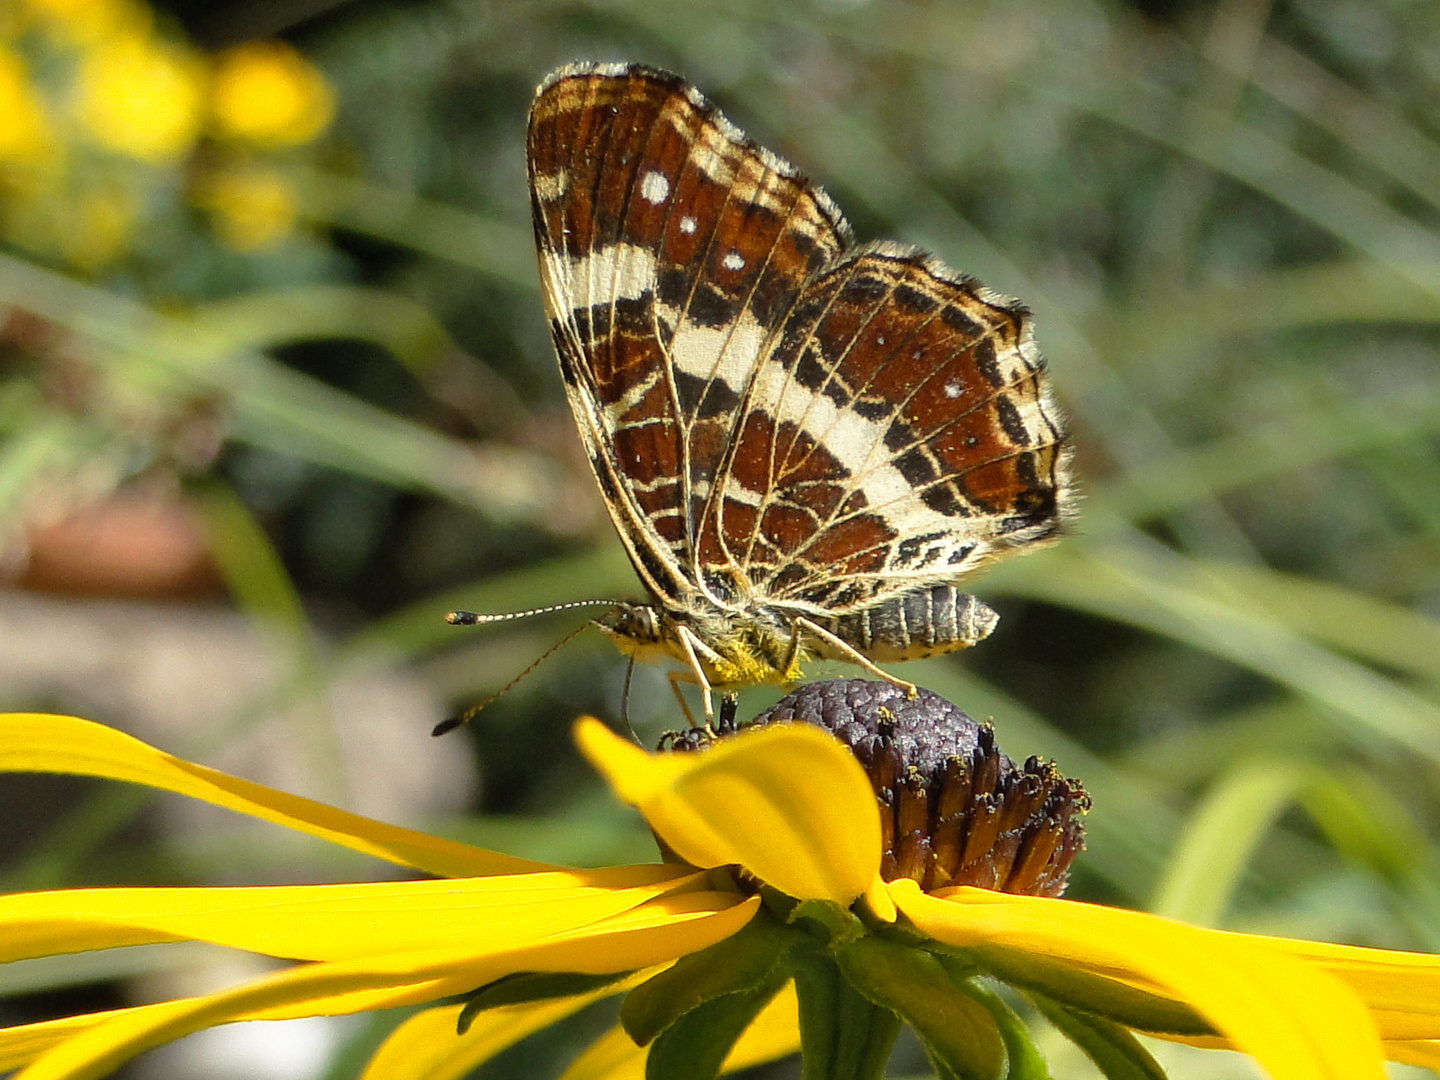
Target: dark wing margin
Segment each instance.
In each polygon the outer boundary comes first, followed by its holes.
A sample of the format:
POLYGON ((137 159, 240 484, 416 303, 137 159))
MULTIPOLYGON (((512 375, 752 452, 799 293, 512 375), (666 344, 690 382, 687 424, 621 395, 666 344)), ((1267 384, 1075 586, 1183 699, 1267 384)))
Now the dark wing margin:
POLYGON ((599 483, 637 568, 657 597, 676 597, 695 584, 696 524, 736 427, 736 408, 747 392, 766 337, 793 304, 805 281, 846 249, 849 229, 831 201, 786 162, 750 142, 682 78, 644 66, 583 64, 560 69, 541 85, 531 112, 528 145, 531 197, 543 290, 567 392, 599 483))
POLYGON ((1069 512, 1068 450, 1062 425, 1023 304, 993 292, 916 248, 884 242, 852 253, 813 279, 770 340, 744 406, 744 417, 702 534, 700 562, 744 576, 744 585, 775 603, 831 612, 860 609, 921 586, 953 580, 1009 549, 1041 542, 1058 534, 1069 512))

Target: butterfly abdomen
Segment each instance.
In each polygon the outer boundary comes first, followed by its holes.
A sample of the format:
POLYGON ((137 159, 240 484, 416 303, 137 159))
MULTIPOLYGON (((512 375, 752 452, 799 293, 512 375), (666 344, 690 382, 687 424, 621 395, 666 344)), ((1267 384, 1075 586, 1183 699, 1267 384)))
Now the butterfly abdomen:
MULTIPOLYGON (((998 620, 997 614, 980 600, 946 583, 910 592, 865 609, 835 618, 826 627, 861 654, 877 662, 903 661, 931 656, 971 646, 989 635, 998 620)), ((829 655, 822 642, 815 651, 829 655)))

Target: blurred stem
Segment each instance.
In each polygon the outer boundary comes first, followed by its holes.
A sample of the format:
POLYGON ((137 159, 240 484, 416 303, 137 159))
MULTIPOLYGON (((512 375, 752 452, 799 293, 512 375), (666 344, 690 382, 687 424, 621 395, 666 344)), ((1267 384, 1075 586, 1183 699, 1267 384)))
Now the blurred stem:
POLYGON ((414 193, 327 171, 297 169, 294 174, 301 193, 303 214, 314 221, 351 230, 483 272, 530 290, 537 288, 533 239, 529 229, 423 198, 414 193))
POLYGON ((1420 129, 1409 124, 1400 108, 1384 106, 1285 43, 1269 38, 1262 42, 1259 59, 1248 72, 1256 88, 1333 136, 1368 164, 1410 189, 1433 206, 1440 207, 1440 147, 1420 129))
POLYGON ((1233 897, 1252 854, 1283 811, 1295 800, 1301 788, 1312 780, 1311 771, 1290 761, 1267 759, 1244 762, 1226 772, 1187 821, 1149 907, 1154 913, 1204 926, 1218 926, 1233 897))
POLYGON ((84 879, 84 869, 91 856, 151 803, 156 793, 153 789, 127 784, 104 786, 79 803, 59 820, 52 823, 41 837, 0 881, 0 892, 34 891, 71 886, 84 879))
POLYGON ((146 395, 221 394, 233 419, 232 436, 307 461, 374 478, 398 487, 427 491, 482 510, 496 519, 534 521, 545 517, 558 500, 558 468, 541 456, 498 444, 469 445, 364 402, 276 362, 250 347, 254 339, 236 340, 212 333, 223 318, 212 324, 203 317, 165 317, 143 305, 19 259, 0 255, 0 305, 11 303, 84 339, 84 346, 117 375, 140 385, 146 395))
POLYGON ((985 581, 1011 592, 1089 612, 1147 629, 1198 648, 1265 676, 1356 724, 1341 727, 1354 740, 1377 735, 1409 748, 1429 761, 1440 761, 1440 707, 1404 685, 1311 642, 1264 607, 1235 583, 1133 531, 1123 544, 1112 539, 1098 543, 1075 542, 1025 561, 1023 572, 1008 566, 991 572, 985 581))
POLYGON ((238 608, 259 630, 285 666, 271 698, 278 705, 288 705, 298 744, 307 747, 310 773, 325 790, 325 797, 339 806, 348 804, 343 754, 335 724, 325 700, 326 679, 307 617, 291 579, 268 536, 248 508, 226 485, 211 480, 196 489, 197 500, 206 524, 211 554, 238 608))
MULTIPOLYGON (((1223 142, 1230 117, 1234 116, 1272 9, 1272 0, 1218 0, 1201 53, 1200 81, 1181 121, 1182 141, 1199 145, 1223 142)), ((1185 282, 1200 225, 1216 181, 1213 170, 1200 166, 1192 156, 1176 158, 1159 186, 1145 240, 1138 254, 1136 279, 1141 294, 1180 288, 1185 282)))

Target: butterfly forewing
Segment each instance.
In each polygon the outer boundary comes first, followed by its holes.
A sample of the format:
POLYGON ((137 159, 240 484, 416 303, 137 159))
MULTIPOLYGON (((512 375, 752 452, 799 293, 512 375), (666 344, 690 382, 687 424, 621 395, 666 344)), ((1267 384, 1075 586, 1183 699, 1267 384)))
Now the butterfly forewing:
POLYGON ((682 79, 650 68, 583 65, 560 70, 542 86, 530 116, 529 167, 542 279, 562 368, 591 457, 619 526, 637 557, 662 556, 670 571, 650 570, 651 584, 660 595, 677 595, 673 581, 677 563, 693 581, 695 524, 732 437, 738 401, 744 395, 769 328, 789 308, 806 279, 843 250, 848 238, 842 218, 827 199, 780 160, 749 143, 682 79))
MULTIPOLYGON (((694 629, 668 631, 670 654, 682 657, 697 642, 712 658, 764 653, 755 664, 731 664, 728 678, 793 677, 781 633, 796 641, 801 619, 847 632, 864 611, 901 623, 890 654, 905 654, 902 607, 1008 549, 1048 540, 1064 521, 1069 494, 1063 434, 1024 307, 955 272, 921 250, 889 242, 853 249, 848 226, 829 198, 782 159, 750 142, 680 77, 641 66, 572 65, 546 79, 532 108, 528 152, 536 236, 547 309, 570 401, 612 517, 661 615, 694 629)), ((939 592, 928 611, 964 612, 964 596, 939 592)), ((940 652, 975 640, 958 632, 935 639, 940 652)))

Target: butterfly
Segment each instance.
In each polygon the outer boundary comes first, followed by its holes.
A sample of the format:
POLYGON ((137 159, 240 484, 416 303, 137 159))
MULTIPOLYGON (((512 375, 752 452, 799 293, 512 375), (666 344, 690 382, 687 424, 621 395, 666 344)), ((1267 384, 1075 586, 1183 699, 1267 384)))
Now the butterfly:
POLYGON ((998 616, 954 582, 997 556, 1056 538, 1072 504, 1065 432, 1025 308, 915 247, 889 241, 856 246, 835 202, 787 161, 750 141, 685 79, 650 66, 581 63, 558 69, 540 84, 530 115, 527 150, 530 193, 543 296, 567 397, 612 520, 650 602, 617 604, 596 623, 633 659, 677 659, 687 681, 722 691, 758 683, 794 683, 809 657, 847 660, 913 690, 875 665, 968 647, 990 634, 998 616))

